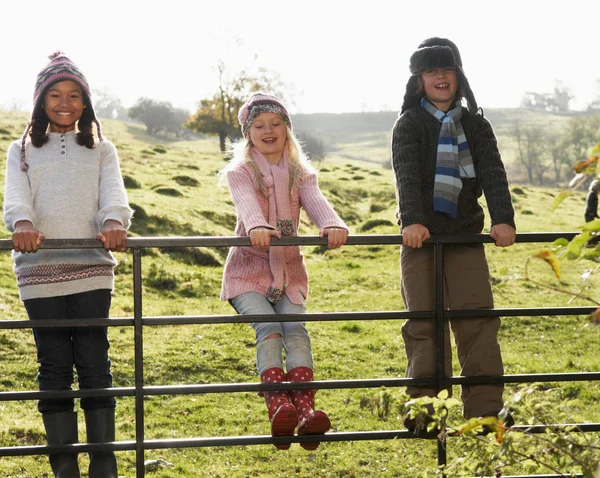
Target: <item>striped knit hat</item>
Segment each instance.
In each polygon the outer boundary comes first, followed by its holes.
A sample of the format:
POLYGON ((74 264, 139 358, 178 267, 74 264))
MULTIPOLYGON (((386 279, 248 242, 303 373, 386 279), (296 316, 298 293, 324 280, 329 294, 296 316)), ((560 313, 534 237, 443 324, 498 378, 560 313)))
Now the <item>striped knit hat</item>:
POLYGON ((238 113, 238 120, 241 127, 242 133, 244 137, 248 129, 256 117, 263 112, 269 112, 279 114, 287 125, 292 128, 291 118, 287 109, 280 99, 275 96, 257 92, 252 95, 240 109, 238 113))
POLYGON ((45 89, 51 85, 60 81, 70 80, 78 84, 90 99, 91 93, 89 85, 84 75, 77 67, 64 53, 58 51, 49 56, 50 61, 46 67, 40 71, 37 77, 33 99, 34 107, 36 106, 45 89))
POLYGON ((38 114, 43 107, 43 96, 50 86, 61 81, 73 81, 81 87, 86 100, 86 109, 92 116, 92 120, 96 125, 98 138, 102 141, 102 134, 101 125, 94 112, 91 100, 91 91, 87 80, 83 74, 73 62, 61 51, 58 51, 49 56, 50 62, 39 72, 36 80, 33 98, 33 109, 31 118, 22 136, 21 149, 21 170, 25 172, 28 168, 25 156, 25 146, 26 140, 38 114))
POLYGON ((467 100, 467 104, 470 114, 474 114, 478 111, 478 106, 463 69, 461 55, 455 43, 448 39, 437 37, 432 37, 422 42, 416 51, 411 55, 409 68, 412 76, 408 80, 404 97, 404 101, 401 109, 401 113, 411 108, 420 104, 420 95, 416 93, 419 89, 418 77, 424 71, 439 68, 455 68, 459 84, 460 89, 457 96, 463 97, 467 100))

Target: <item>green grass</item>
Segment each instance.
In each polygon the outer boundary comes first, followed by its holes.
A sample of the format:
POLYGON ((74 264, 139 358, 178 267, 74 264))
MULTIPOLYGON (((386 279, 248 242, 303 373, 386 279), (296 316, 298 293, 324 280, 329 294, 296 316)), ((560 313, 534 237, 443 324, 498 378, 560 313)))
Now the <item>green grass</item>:
MULTIPOLYGON (((167 142, 149 137, 142 126, 104 120, 105 135, 115 143, 119 151, 123 173, 130 178, 128 195, 137 212, 130 235, 148 236, 232 235, 236 214, 227 190, 219 186, 216 174, 225 164, 214 139, 185 142, 167 142)), ((431 441, 397 440, 323 444, 316 452, 306 452, 297 445, 283 453, 270 446, 255 446, 147 451, 146 459, 163 458, 175 466, 147 474, 153 477, 402 477, 433 476, 436 466, 436 448, 431 441)), ((257 382, 253 330, 246 324, 145 327, 144 331, 145 383, 151 385, 257 382)), ((309 245, 303 248, 312 283, 308 312, 387 311, 404 309, 399 288, 399 248, 395 246, 349 246, 333 251, 309 245)), ((218 298, 226 249, 189 248, 182 250, 149 250, 143 254, 144 316, 230 314, 232 309, 218 298)), ((507 373, 598 371, 600 329, 584 317, 504 318, 500 336, 507 373)), ((403 377, 406 365, 399 321, 310 322, 317 380, 403 377)), ((146 439, 269 434, 265 402, 254 393, 188 395, 152 396, 145 401, 146 439)), ((398 234, 394 216, 395 206, 392 171, 347 158, 321 162, 320 183, 324 193, 350 226, 352 234, 398 234)), ((518 244, 505 250, 486 245, 493 280, 497 307, 533 307, 566 306, 571 297, 522 281, 526 259, 544 245, 518 244)), ((375 405, 379 389, 326 390, 317 394, 317 405, 330 413, 335 432, 401 429, 401 409, 395 401, 389 414, 380 419, 375 405)), ((519 231, 573 231, 583 222, 584 196, 581 192, 566 199, 557 212, 549 209, 557 190, 518 185, 512 187, 519 231)), ((30 330, 0 330, 1 391, 36 390, 35 348, 30 330)), ((0 439, 2 446, 44 444, 42 421, 33 402, 1 402, 0 439)), ((111 348, 115 386, 128 387, 134 384, 133 332, 129 327, 110 328, 111 348)), ((554 385, 566 396, 575 398, 574 421, 600 422, 599 383, 566 383, 554 385)), ((0 311, 4 320, 27 318, 18 296, 10 257, 7 251, 0 255, 0 311)), ((584 260, 564 264, 560 282, 553 276, 548 266, 540 261, 530 263, 530 275, 539 282, 577 291, 583 286, 582 271, 597 264, 584 260)), ((132 316, 132 259, 129 253, 119 253, 112 317, 132 316)), ((0 460, 0 477, 45 477, 50 471, 46 457, 7 457, 0 460)), ((19 137, 26 123, 26 115, 0 112, 0 153, 4 156, 11 140, 19 137)), ((117 410, 117 440, 135 439, 134 399, 121 398, 117 410)), ((119 452, 120 475, 135 477, 134 452, 119 452)), ((600 285, 596 277, 585 287, 584 294, 600 299, 600 285)), ((302 217, 301 235, 317 234, 317 228, 302 217)), ((449 457, 461 452, 450 440, 449 457)), ((85 439, 82 415, 79 438, 85 439)), ((578 298, 571 305, 591 305, 578 298)), ((516 474, 523 471, 517 467, 504 473, 516 474)), ((88 457, 81 455, 81 464, 86 467, 88 457)), ((373 144, 356 144, 364 150, 373 144)), ((1 239, 10 235, 2 229, 1 239)), ((2 167, 0 184, 5 184, 2 167)), ((517 388, 509 386, 507 396, 517 388)))

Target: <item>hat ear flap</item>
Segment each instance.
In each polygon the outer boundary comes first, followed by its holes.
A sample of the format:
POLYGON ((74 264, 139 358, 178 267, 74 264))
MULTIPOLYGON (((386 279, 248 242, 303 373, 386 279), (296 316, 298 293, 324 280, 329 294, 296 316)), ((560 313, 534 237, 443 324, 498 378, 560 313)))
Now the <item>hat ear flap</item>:
POLYGON ((419 86, 418 75, 412 75, 409 79, 406 86, 406 91, 404 96, 403 103, 401 109, 401 114, 407 110, 413 107, 418 105, 420 100, 420 95, 418 94, 419 86))
POLYGON ((460 96, 465 98, 467 102, 467 107, 471 115, 477 114, 478 106, 471 88, 462 68, 458 67, 456 71, 457 71, 459 77, 460 85, 460 96))

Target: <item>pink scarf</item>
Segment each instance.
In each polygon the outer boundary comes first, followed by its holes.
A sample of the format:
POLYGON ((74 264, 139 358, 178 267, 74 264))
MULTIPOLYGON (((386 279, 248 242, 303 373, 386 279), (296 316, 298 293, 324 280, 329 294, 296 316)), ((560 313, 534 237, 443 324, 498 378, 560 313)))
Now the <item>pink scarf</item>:
MULTIPOLYGON (((291 213, 290 198, 288 160, 287 151, 284 151, 281 161, 276 165, 271 164, 256 148, 251 148, 252 157, 259 168, 264 186, 267 190, 269 213, 267 222, 281 232, 282 236, 289 236, 296 235, 291 213)), ((283 298, 288 280, 288 275, 285 257, 284 246, 269 247, 269 260, 273 280, 266 297, 270 302, 275 303, 283 298)))

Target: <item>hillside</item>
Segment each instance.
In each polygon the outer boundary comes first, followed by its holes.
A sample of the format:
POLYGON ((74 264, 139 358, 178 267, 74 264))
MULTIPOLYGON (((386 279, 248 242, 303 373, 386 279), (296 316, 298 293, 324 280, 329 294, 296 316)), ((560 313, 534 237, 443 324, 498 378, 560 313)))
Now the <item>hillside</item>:
MULTIPOLYGON (((398 116, 398 112, 387 112, 378 112, 333 114, 327 113, 317 114, 295 115, 293 121, 296 129, 307 132, 323 141, 327 154, 325 161, 339 164, 349 160, 357 161, 366 166, 372 167, 378 165, 386 168, 390 168, 390 146, 391 130, 398 116)), ((484 109, 485 116, 490 120, 498 137, 498 144, 508 170, 510 179, 521 182, 523 178, 521 167, 516 164, 514 142, 510 134, 510 129, 515 122, 542 124, 551 129, 561 125, 571 117, 570 115, 559 115, 516 108, 496 109, 484 109)))
MULTIPOLYGON (((220 186, 216 174, 225 164, 216 139, 177 142, 149 137, 141 125, 103 120, 104 133, 117 146, 130 201, 136 211, 130 235, 153 236, 232 235, 236 214, 227 190, 220 186)), ((175 466, 152 474, 152 478, 228 477, 410 478, 435 475, 436 446, 430 441, 389 440, 323 444, 315 453, 307 453, 294 444, 288 452, 276 453, 272 446, 213 447, 147 451, 146 459, 165 459, 175 466)), ((256 382, 254 338, 249 325, 238 323, 221 325, 144 327, 144 380, 146 385, 256 382)), ((311 282, 308 312, 361 312, 402 310, 398 246, 349 246, 333 251, 311 246, 303 247, 311 282)), ((233 314, 231 307, 218 299, 225 248, 148 249, 143 252, 143 316, 233 314)), ((597 348, 600 332, 586 317, 506 317, 500 335, 507 373, 598 371, 600 366, 597 348)), ((366 320, 310 323, 318 380, 403 377, 406 366, 399 322, 366 320)), ((145 399, 146 439, 252 435, 266 435, 269 429, 264 403, 255 393, 150 396, 145 399)), ((338 157, 317 164, 322 191, 350 226, 352 235, 397 234, 392 171, 343 156, 357 154, 384 132, 374 129, 364 134, 364 143, 339 143, 338 157)), ((545 245, 521 243, 505 250, 486 245, 497 307, 542 307, 592 304, 587 300, 547 289, 543 283, 600 298, 600 284, 597 277, 585 284, 581 273, 596 266, 592 261, 565 262, 559 281, 543 261, 531 261, 527 270, 537 283, 524 281, 528 257, 545 245)), ((318 404, 331 414, 335 432, 401 429, 402 391, 365 389, 322 390, 317 397, 318 404), (381 396, 391 396, 388 413, 381 413, 381 396)), ((581 192, 567 198, 556 213, 549 208, 558 191, 554 189, 511 185, 519 231, 574 231, 582 222, 584 196, 581 192)), ((0 362, 4 370, 0 391, 37 389, 35 350, 30 330, 0 330, 0 362)), ((531 384, 531 393, 555 404, 570 399, 568 412, 574 421, 600 422, 599 383, 531 384)), ((33 402, 2 402, 0 435, 3 446, 44 444, 42 423, 33 402)), ((112 327, 110 333, 115 387, 129 387, 134 385, 133 331, 127 327, 112 327)), ((0 255, 0 308, 3 320, 26 318, 15 284, 11 257, 7 251, 0 255)), ((130 317, 133 313, 131 253, 120 253, 111 317, 130 317)), ((0 477, 40 478, 50 471, 45 457, 7 457, 0 461, 0 477)), ((11 141, 20 137, 27 115, 0 112, 0 155, 4 158, 11 141)), ((134 440, 135 401, 121 397, 117 410, 117 440, 134 440)), ((131 478, 135 473, 133 452, 119 452, 120 474, 131 478)), ((344 137, 338 122, 321 120, 321 129, 344 137)), ((300 234, 313 236, 318 230, 303 216, 300 234)), ((461 456, 461 441, 449 445, 449 457, 461 456)), ((537 471, 514 465, 510 474, 537 471)), ((351 115, 343 120, 356 125, 361 117, 351 115)), ((507 398, 515 394, 518 386, 507 386, 507 398)), ((4 186, 4 168, 0 168, 0 188, 4 186)), ((459 424, 461 419, 455 410, 450 418, 459 424)), ((371 122, 382 127, 388 118, 371 122)), ((10 237, 2 227, 0 238, 10 237)), ((81 455, 82 466, 87 464, 87 456, 81 455)), ((529 417, 517 416, 522 423, 529 417)))

